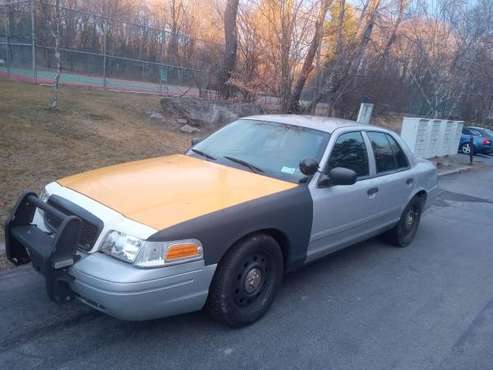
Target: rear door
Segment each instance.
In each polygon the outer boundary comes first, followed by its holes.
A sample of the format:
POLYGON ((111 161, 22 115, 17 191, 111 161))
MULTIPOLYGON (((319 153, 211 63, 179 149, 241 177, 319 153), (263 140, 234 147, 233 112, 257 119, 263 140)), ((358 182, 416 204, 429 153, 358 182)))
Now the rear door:
POLYGON ((384 227, 395 222, 399 219, 404 208, 409 200, 415 186, 416 179, 411 169, 409 160, 397 141, 393 136, 385 132, 367 131, 366 134, 371 145, 371 151, 374 158, 376 174, 378 193, 378 213, 379 223, 384 227))
POLYGON ((372 171, 368 153, 368 143, 361 131, 352 131, 333 134, 328 147, 328 160, 322 160, 323 172, 328 173, 332 168, 341 167, 352 169, 358 174, 358 181, 352 185, 322 187, 317 184, 318 176, 314 177, 310 184, 310 191, 313 201, 313 220, 310 244, 308 251, 307 262, 363 239, 379 225, 374 221, 377 210, 377 201, 376 180, 371 178, 372 171))

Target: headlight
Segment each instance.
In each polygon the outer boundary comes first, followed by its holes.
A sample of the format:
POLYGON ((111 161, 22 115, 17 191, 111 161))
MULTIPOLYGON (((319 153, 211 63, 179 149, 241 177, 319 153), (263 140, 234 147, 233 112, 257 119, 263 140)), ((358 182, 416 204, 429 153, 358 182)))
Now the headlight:
POLYGON ((101 251, 107 254, 126 262, 133 263, 135 260, 143 244, 143 241, 137 238, 133 237, 117 231, 110 231, 106 236, 101 246, 101 251))
POLYGON ((192 239, 164 242, 151 242, 142 240, 117 231, 110 231, 105 238, 100 248, 102 252, 126 262, 131 263, 140 267, 157 267, 198 260, 203 258, 203 251, 202 244, 197 239, 192 239))

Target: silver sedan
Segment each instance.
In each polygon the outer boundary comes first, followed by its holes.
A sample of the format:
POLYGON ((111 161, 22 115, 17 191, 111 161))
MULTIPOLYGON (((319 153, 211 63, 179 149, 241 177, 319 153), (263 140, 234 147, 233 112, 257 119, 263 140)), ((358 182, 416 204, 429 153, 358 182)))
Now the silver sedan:
POLYGON ((60 179, 47 185, 42 197, 29 192, 20 198, 6 225, 6 247, 8 258, 17 265, 31 261, 46 279, 48 295, 53 301, 64 302, 76 298, 100 311, 125 320, 146 320, 207 308, 214 318, 231 326, 243 326, 253 323, 264 315, 272 303, 282 281, 283 274, 347 246, 380 234, 396 247, 407 247, 416 236, 422 213, 437 193, 437 173, 432 163, 415 157, 396 133, 380 128, 340 119, 287 115, 245 117, 224 127, 203 140, 195 140, 187 153, 122 164, 60 179))

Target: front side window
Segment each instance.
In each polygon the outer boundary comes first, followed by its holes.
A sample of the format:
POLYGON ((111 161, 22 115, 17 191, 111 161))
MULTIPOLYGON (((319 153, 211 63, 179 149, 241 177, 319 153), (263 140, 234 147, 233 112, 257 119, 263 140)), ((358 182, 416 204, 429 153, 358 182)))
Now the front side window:
POLYGON ((304 159, 311 158, 320 162, 330 136, 327 132, 282 123, 245 119, 241 119, 224 127, 190 149, 189 155, 196 155, 200 153, 207 155, 209 159, 225 165, 241 168, 245 168, 245 162, 255 167, 260 174, 294 182, 298 182, 306 177, 299 169, 299 163, 304 159), (243 166, 239 163, 243 161, 243 166))
POLYGON ((397 166, 394 159, 394 154, 385 133, 377 132, 367 132, 367 134, 372 146, 375 158, 376 166, 377 173, 381 173, 395 170, 397 166))
POLYGON ((352 133, 341 134, 338 138, 331 153, 328 164, 328 171, 337 167, 342 167, 350 169, 356 172, 359 177, 369 176, 368 158, 367 151, 361 132, 350 132, 352 133))

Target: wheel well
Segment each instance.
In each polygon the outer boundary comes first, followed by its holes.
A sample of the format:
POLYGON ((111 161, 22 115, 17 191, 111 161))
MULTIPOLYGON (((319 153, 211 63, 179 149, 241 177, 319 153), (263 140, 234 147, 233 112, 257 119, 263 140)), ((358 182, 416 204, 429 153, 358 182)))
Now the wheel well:
POLYGON ((426 202, 427 198, 427 194, 425 190, 421 190, 417 193, 416 193, 415 197, 417 197, 422 201, 422 205, 424 205, 426 202))
POLYGON ((278 243, 281 249, 283 255, 285 270, 287 267, 289 252, 289 241, 286 235, 282 232, 276 229, 265 229, 267 230, 262 230, 259 232, 265 233, 269 235, 275 239, 278 243))
POLYGON ((286 235, 281 231, 277 229, 267 228, 269 229, 263 229, 254 231, 243 236, 237 240, 231 245, 229 249, 234 245, 244 240, 257 234, 266 234, 274 238, 279 245, 281 249, 283 256, 284 264, 284 268, 287 269, 288 260, 289 254, 289 241, 286 235))

